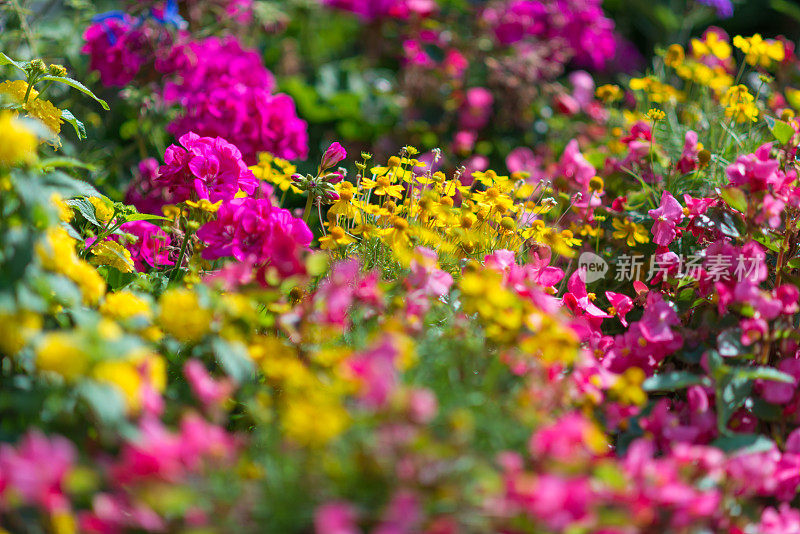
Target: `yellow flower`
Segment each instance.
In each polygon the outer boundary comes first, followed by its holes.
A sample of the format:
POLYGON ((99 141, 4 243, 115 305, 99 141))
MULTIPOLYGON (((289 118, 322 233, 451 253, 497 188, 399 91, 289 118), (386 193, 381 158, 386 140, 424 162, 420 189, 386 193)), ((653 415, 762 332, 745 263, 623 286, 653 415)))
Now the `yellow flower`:
POLYGON ((337 402, 328 395, 315 389, 309 389, 306 395, 296 397, 287 402, 282 413, 282 425, 289 439, 303 445, 313 447, 325 445, 345 430, 349 422, 348 412, 337 402))
POLYGON ((340 197, 329 209, 329 214, 340 216, 350 219, 356 217, 358 214, 358 210, 352 201, 356 191, 355 187, 350 182, 344 181, 337 184, 336 189, 340 197))
POLYGON ((208 199, 200 199, 199 201, 187 200, 186 203, 190 207, 198 209, 204 212, 213 214, 217 212, 222 204, 222 199, 215 203, 210 202, 208 199))
POLYGON ((38 315, 32 312, 24 310, 20 310, 14 313, 0 312, 0 354, 8 355, 12 356, 19 352, 26 344, 42 327, 42 318, 38 315))
POLYGON ((22 121, 16 118, 12 112, 8 111, 0 111, 0 167, 4 166, 8 167, 19 164, 33 162, 36 157, 37 144, 38 144, 36 136, 24 125, 22 121))
POLYGON ((83 296, 84 303, 91 305, 96 304, 102 297, 105 293, 106 287, 106 283, 102 276, 97 272, 95 268, 88 263, 82 260, 78 260, 66 268, 64 274, 77 284, 83 296))
POLYGON ((161 295, 158 321, 164 331, 185 342, 194 342, 199 340, 210 330, 212 315, 210 311, 202 307, 196 294, 188 289, 172 289, 161 295))
POLYGON ((88 355, 80 348, 74 336, 65 332, 54 332, 46 335, 37 348, 35 358, 35 365, 39 370, 58 374, 66 380, 71 382, 84 374, 88 367, 88 355))
POLYGON ((142 298, 129 291, 121 291, 108 294, 98 310, 103 314, 116 320, 126 320, 138 316, 150 318, 152 315, 149 304, 142 298))
POLYGON ((672 68, 675 68, 682 64, 685 58, 685 52, 683 47, 679 44, 672 44, 668 49, 664 57, 664 61, 666 65, 672 68))
POLYGON ((320 238, 319 240, 321 248, 326 250, 335 249, 341 246, 345 246, 356 241, 346 233, 345 230, 338 226, 330 227, 327 235, 320 238))
POLYGON ((135 366, 130 362, 122 360, 106 360, 97 364, 92 371, 92 377, 97 381, 115 386, 122 394, 127 406, 130 411, 135 411, 140 405, 140 392, 142 385, 142 380, 135 366))
POLYGON ((647 119, 654 122, 661 121, 666 117, 665 112, 659 109, 655 108, 651 108, 646 114, 647 119))
POLYGON ((623 404, 642 405, 647 401, 647 396, 641 387, 646 377, 644 371, 638 367, 629 367, 623 374, 619 375, 610 389, 623 404))
POLYGON ((633 247, 638 243, 646 243, 650 240, 644 227, 628 219, 622 220, 616 218, 611 222, 615 230, 611 235, 616 239, 625 239, 628 246, 633 247))
POLYGON ((745 55, 745 61, 752 66, 760 65, 762 67, 767 68, 771 65, 773 61, 782 62, 785 58, 785 49, 783 43, 779 41, 771 39, 764 40, 761 35, 757 33, 747 39, 741 36, 735 36, 733 40, 734 46, 740 49, 745 55))
POLYGON ((95 207, 95 217, 100 224, 105 224, 110 221, 114 214, 114 211, 107 201, 98 197, 88 197, 87 200, 95 207))
POLYGON ((759 112, 755 102, 754 96, 750 94, 746 86, 740 84, 729 89, 721 99, 721 104, 726 107, 725 113, 726 117, 733 118, 739 123, 750 121, 756 122, 759 112))
POLYGON ((387 176, 379 176, 374 180, 364 177, 361 183, 365 189, 372 189, 374 194, 380 196, 388 195, 397 198, 402 198, 403 194, 403 186, 399 185, 393 185, 390 178, 387 176))
POLYGON ((596 93, 595 93, 597 97, 606 103, 611 103, 621 99, 623 95, 623 93, 620 87, 616 85, 612 84, 606 84, 597 88, 596 93))
POLYGON ((71 222, 74 216, 74 211, 69 205, 65 203, 62 197, 57 193, 52 193, 50 197, 50 201, 56 209, 58 213, 59 219, 63 222, 67 223, 71 222))
POLYGON ((91 263, 95 265, 104 265, 112 267, 124 273, 129 273, 134 271, 134 264, 131 257, 130 251, 122 245, 114 241, 107 240, 95 244, 91 250, 92 255, 91 263))
POLYGON ((408 245, 410 241, 409 236, 409 225, 408 221, 401 217, 394 217, 392 220, 392 225, 389 227, 379 231, 380 235, 386 238, 386 239, 391 246, 404 246, 408 245))
POLYGON ((61 145, 58 137, 63 121, 61 111, 51 103, 46 100, 38 98, 39 93, 36 89, 31 89, 27 102, 23 102, 28 88, 27 82, 23 80, 7 81, 0 83, 0 94, 5 94, 25 111, 29 117, 35 118, 42 122, 53 135, 49 142, 57 147, 61 145))
POLYGON ((693 38, 691 41, 693 56, 700 59, 704 56, 712 55, 717 58, 724 61, 731 57, 732 49, 728 42, 720 38, 718 32, 709 31, 704 40, 693 38))

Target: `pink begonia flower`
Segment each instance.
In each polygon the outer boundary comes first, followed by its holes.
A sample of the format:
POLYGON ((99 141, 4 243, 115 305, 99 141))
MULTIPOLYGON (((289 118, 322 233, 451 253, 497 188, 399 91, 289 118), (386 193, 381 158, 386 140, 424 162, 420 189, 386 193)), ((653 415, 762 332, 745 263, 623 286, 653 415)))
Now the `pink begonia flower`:
POLYGON ((109 239, 122 243, 129 251, 135 267, 139 272, 144 272, 151 268, 173 265, 173 261, 169 259, 169 249, 171 242, 169 235, 155 224, 145 221, 130 221, 121 225, 120 230, 126 234, 130 234, 137 239, 131 243, 126 237, 114 234, 109 239))
POLYGON ((777 184, 781 179, 779 168, 780 164, 778 160, 770 158, 771 142, 759 147, 754 154, 739 155, 735 162, 726 168, 726 174, 732 186, 748 188, 750 192, 765 191, 769 186, 777 184))
POLYGON ((444 295, 449 291, 453 281, 452 275, 438 268, 438 255, 433 250, 423 247, 417 247, 415 251, 417 255, 411 262, 410 267, 411 272, 406 279, 407 284, 411 288, 422 291, 425 295, 439 297, 444 295))
POLYGON ((785 207, 785 203, 781 200, 774 197, 772 195, 766 194, 763 199, 760 212, 756 215, 756 221, 758 224, 762 224, 766 223, 770 228, 777 228, 780 226, 782 218, 781 217, 785 207))
POLYGON ((602 452, 594 450, 587 444, 587 440, 593 430, 593 423, 577 411, 562 416, 554 423, 540 428, 532 435, 528 445, 528 450, 532 457, 546 461, 553 460, 568 463, 576 463, 589 460, 598 456, 602 456, 602 452))
POLYGON ((343 501, 335 501, 326 503, 317 507, 314 514, 314 524, 315 534, 359 534, 362 532, 358 527, 356 520, 357 516, 355 509, 350 503, 343 501))
POLYGON ((46 436, 38 431, 29 431, 15 447, 8 444, 0 445, 0 494, 11 490, 21 498, 24 504, 41 507, 49 512, 63 511, 69 509, 69 499, 64 493, 63 485, 65 478, 72 468, 76 455, 75 448, 69 440, 60 436, 46 436))
POLYGON ((201 137, 191 132, 182 136, 179 140, 181 146, 171 145, 165 152, 165 164, 160 167, 158 181, 168 187, 169 192, 173 193, 177 202, 193 199, 206 199, 212 202, 233 199, 240 189, 251 195, 256 189, 258 182, 243 160, 240 150, 222 138, 201 137))
POLYGON ((558 112, 569 117, 576 115, 581 110, 580 104, 574 97, 568 94, 560 93, 553 98, 553 105, 558 112))
POLYGON ((634 306, 631 298, 623 294, 609 291, 606 291, 605 294, 615 312, 615 314, 619 319, 622 325, 627 327, 628 323, 625 318, 628 312, 632 310, 634 306))
POLYGON ((428 389, 424 388, 415 388, 408 393, 408 408, 409 418, 414 422, 421 424, 427 424, 434 418, 438 410, 438 401, 435 393, 428 389))
POLYGON ((559 173, 579 186, 581 189, 588 188, 589 182, 596 174, 596 170, 585 158, 581 153, 576 139, 572 139, 567 145, 559 162, 559 173))
POLYGON ((651 292, 648 296, 644 308, 644 313, 639 323, 642 334, 647 341, 652 342, 664 342, 674 340, 675 334, 670 327, 680 325, 681 322, 677 314, 669 304, 660 294, 651 292))
POLYGON ((510 152, 506 158, 506 165, 510 173, 521 172, 526 172, 531 174, 530 181, 535 183, 540 181, 544 175, 541 166, 541 158, 537 157, 533 150, 527 147, 517 147, 510 152))
POLYGON ((476 132, 469 130, 460 130, 455 135, 453 141, 453 149, 455 153, 463 155, 469 154, 473 149, 478 137, 476 132))
POLYGON ((775 404, 788 404, 794 397, 797 390, 797 386, 800 381, 800 359, 792 358, 787 358, 779 362, 777 366, 778 370, 785 373, 794 379, 793 383, 787 383, 775 381, 763 380, 756 381, 756 388, 764 399, 768 402, 775 404))
POLYGON ((759 534, 800 534, 800 511, 792 507, 787 503, 782 503, 777 509, 772 507, 765 508, 762 514, 758 529, 759 534))
POLYGON ((769 328, 767 323, 762 317, 750 317, 742 320, 739 325, 742 331, 741 338, 742 345, 748 346, 764 338, 768 332, 769 328))
POLYGON ((595 83, 591 75, 588 72, 581 70, 571 72, 568 77, 569 81, 573 88, 572 96, 584 111, 588 110, 595 99, 595 83))
POLYGON ((684 147, 680 158, 677 164, 678 171, 685 174, 695 170, 698 165, 698 134, 694 131, 690 130, 685 135, 684 147))
POLYGON ((347 367, 359 385, 359 398, 367 406, 373 408, 380 408, 386 405, 398 382, 398 373, 396 367, 396 360, 399 356, 399 351, 392 336, 386 336, 382 341, 370 349, 355 354, 347 360, 347 367))
POLYGON ((423 518, 421 505, 418 498, 409 490, 400 490, 392 496, 387 508, 383 514, 380 524, 372 531, 372 534, 403 534, 421 531, 421 523, 423 518))
POLYGON ((581 267, 574 272, 570 277, 567 283, 567 292, 564 296, 563 300, 566 306, 577 315, 584 315, 594 319, 599 319, 610 318, 611 316, 596 306, 593 302, 593 298, 589 296, 584 282, 586 275, 586 267, 581 267))
POLYGON ((320 167, 321 170, 325 170, 333 167, 346 158, 347 154, 346 150, 337 142, 333 142, 323 155, 320 167))
POLYGON ((668 192, 664 191, 661 198, 661 202, 658 208, 650 210, 648 213, 655 221, 652 228, 653 242, 659 245, 666 246, 670 244, 675 238, 677 234, 676 227, 684 217, 683 209, 678 201, 668 192))

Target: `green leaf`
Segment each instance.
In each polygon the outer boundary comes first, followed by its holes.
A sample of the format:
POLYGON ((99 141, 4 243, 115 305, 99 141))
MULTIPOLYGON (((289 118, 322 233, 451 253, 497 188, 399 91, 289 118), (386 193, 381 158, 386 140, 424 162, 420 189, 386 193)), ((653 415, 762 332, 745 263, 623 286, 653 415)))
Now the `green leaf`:
POLYGON ((717 383, 716 392, 716 400, 717 422, 719 432, 723 434, 730 434, 730 430, 726 427, 730 418, 745 402, 751 393, 752 387, 752 381, 748 378, 731 375, 726 375, 717 383))
POLYGON ((86 220, 99 227, 103 226, 97 219, 95 206, 87 200, 82 198, 83 199, 77 199, 67 200, 65 203, 77 209, 86 220))
POLYGON ((774 136, 780 143, 784 145, 788 144, 795 132, 793 128, 786 122, 768 117, 766 117, 767 123, 774 136))
POLYGON ((78 391, 81 397, 85 400, 92 410, 103 423, 110 426, 117 426, 125 421, 126 411, 125 399, 119 389, 109 384, 86 381, 78 386, 78 391))
POLYGON ((229 342, 219 338, 215 338, 212 342, 212 349, 218 362, 225 372, 232 378, 240 383, 248 381, 253 378, 255 371, 255 366, 247 351, 246 347, 242 344, 237 342, 229 342))
POLYGON ((68 110, 65 109, 61 111, 62 117, 65 121, 72 125, 76 133, 79 140, 87 139, 86 132, 84 124, 79 120, 68 110))
POLYGON ((732 369, 732 371, 735 377, 745 379, 754 380, 758 379, 793 384, 795 381, 793 377, 772 367, 736 367, 732 369))
POLYGON ((738 327, 725 330, 717 336, 718 351, 721 357, 733 357, 741 355, 746 351, 741 341, 741 331, 738 327))
POLYGON ((65 157, 57 157, 53 158, 50 158, 40 161, 39 166, 42 170, 47 171, 56 168, 79 168, 91 171, 97 170, 95 166, 78 160, 73 158, 65 157))
POLYGON ((774 441, 761 434, 735 434, 737 435, 724 436, 719 438, 712 442, 712 445, 722 450, 727 453, 750 454, 767 451, 775 447, 774 441))
POLYGON ((733 187, 729 187, 721 190, 720 195, 727 204, 738 211, 744 213, 747 211, 747 198, 744 192, 740 189, 733 187))
POLYGON ((693 385, 708 384, 709 378, 685 371, 675 371, 667 373, 654 375, 643 382, 642 388, 646 391, 650 392, 659 391, 674 391, 686 388, 693 385))
POLYGON ((22 64, 12 59, 5 54, 0 51, 0 66, 8 65, 12 65, 22 71, 27 73, 25 69, 22 64))
POLYGON ((161 216, 150 214, 135 213, 130 215, 125 216, 126 222, 143 220, 147 221, 152 220, 170 220, 168 217, 161 216))
POLYGON ((70 176, 60 171, 53 171, 42 177, 42 185, 50 189, 59 193, 63 198, 70 198, 79 196, 98 197, 102 196, 92 185, 82 180, 70 176))
POLYGON ((89 96, 99 103, 105 111, 110 109, 106 101, 103 100, 98 97, 88 88, 80 82, 71 78, 58 76, 46 75, 39 78, 39 80, 59 82, 65 84, 78 90, 89 96))

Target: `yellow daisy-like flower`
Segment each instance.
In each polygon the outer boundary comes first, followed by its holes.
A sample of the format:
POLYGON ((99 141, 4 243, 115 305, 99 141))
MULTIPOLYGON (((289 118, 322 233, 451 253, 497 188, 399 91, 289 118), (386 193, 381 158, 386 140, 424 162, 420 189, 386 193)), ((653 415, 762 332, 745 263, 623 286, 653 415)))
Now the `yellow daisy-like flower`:
POLYGON ((38 142, 36 137, 32 131, 26 127, 24 123, 15 117, 15 114, 9 111, 0 111, 0 167, 8 167, 19 164, 33 162, 36 157, 36 151, 38 142))
POLYGON ((668 48, 664 57, 664 63, 671 68, 675 68, 682 64, 685 58, 685 52, 683 47, 679 44, 673 44, 668 48))
POLYGON ((222 200, 215 203, 210 202, 208 199, 200 199, 199 201, 187 200, 185 203, 190 207, 198 209, 204 212, 212 214, 217 212, 222 204, 222 200))
POLYGON ((650 240, 644 227, 628 219, 622 220, 616 218, 611 222, 615 230, 611 235, 616 239, 625 239, 628 246, 632 247, 636 245, 636 243, 646 243, 650 240))
POLYGON ((657 122, 663 120, 666 116, 664 111, 656 108, 651 108, 645 115, 650 121, 657 122))
POLYGON ((700 58, 704 56, 712 55, 717 58, 724 61, 731 57, 732 49, 728 42, 720 38, 719 34, 712 31, 708 32, 704 40, 693 38, 691 41, 693 57, 700 58))
POLYGON ((327 250, 335 249, 341 246, 345 246, 356 241, 346 233, 345 230, 338 226, 332 226, 329 230, 327 235, 320 238, 319 240, 321 248, 327 250))
POLYGON ((35 118, 42 122, 53 134, 53 138, 47 141, 56 146, 60 146, 60 141, 58 138, 63 121, 61 111, 49 101, 38 98, 39 92, 31 88, 27 102, 24 102, 28 86, 27 82, 22 80, 15 81, 7 81, 0 83, 0 94, 5 94, 14 102, 19 105, 26 112, 27 116, 35 118))
POLYGON ((647 394, 642 390, 642 385, 647 376, 641 368, 635 367, 631 367, 618 377, 610 389, 623 404, 636 405, 641 405, 645 403, 647 399, 647 394))
POLYGON ((747 39, 741 36, 735 36, 733 40, 734 46, 742 51, 745 55, 745 61, 752 66, 760 65, 762 67, 767 68, 774 62, 782 62, 785 58, 785 49, 783 43, 779 41, 771 39, 764 40, 761 35, 757 33, 747 39))
POLYGON ((730 118, 734 118, 739 123, 750 121, 755 122, 759 113, 754 96, 748 90, 746 86, 740 84, 729 89, 721 99, 721 105, 726 106, 725 115, 730 118))
POLYGON ((149 304, 142 298, 129 291, 120 291, 107 295, 99 310, 104 315, 119 320, 124 320, 138 316, 150 318, 152 314, 149 304))
POLYGON ((619 86, 612 84, 606 84, 597 88, 595 93, 598 98, 607 104, 620 100, 623 96, 623 92, 619 86))
POLYGON ((361 183, 365 189, 372 189, 374 194, 380 196, 388 195, 397 198, 402 198, 403 194, 403 186, 392 183, 389 177, 385 176, 379 176, 374 180, 364 177, 361 183))

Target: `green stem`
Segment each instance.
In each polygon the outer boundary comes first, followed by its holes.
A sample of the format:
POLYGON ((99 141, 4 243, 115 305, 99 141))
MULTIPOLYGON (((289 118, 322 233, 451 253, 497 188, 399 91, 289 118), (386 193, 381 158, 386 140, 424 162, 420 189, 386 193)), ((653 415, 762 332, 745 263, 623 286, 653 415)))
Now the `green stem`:
POLYGON ((170 282, 175 280, 182 264, 183 258, 187 248, 189 239, 191 238, 191 234, 187 228, 186 232, 183 239, 178 257, 175 264, 169 277, 170 282))
POLYGON ((307 195, 307 199, 303 215, 303 219, 308 225, 311 211, 313 206, 314 198, 315 198, 312 192, 308 190, 307 195))

